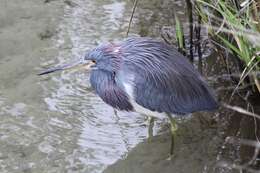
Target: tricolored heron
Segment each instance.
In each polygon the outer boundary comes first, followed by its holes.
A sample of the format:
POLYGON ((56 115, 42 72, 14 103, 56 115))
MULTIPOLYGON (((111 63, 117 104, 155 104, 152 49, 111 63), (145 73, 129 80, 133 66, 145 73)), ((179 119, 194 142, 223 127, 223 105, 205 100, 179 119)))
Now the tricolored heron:
POLYGON ((188 60, 174 48, 160 41, 150 38, 139 38, 130 38, 118 43, 109 43, 101 45, 86 53, 84 60, 74 64, 48 70, 38 75, 42 75, 56 71, 68 69, 81 66, 87 69, 91 68, 90 83, 93 88, 103 101, 118 110, 127 111, 135 111, 149 116, 156 117, 168 116, 171 123, 172 140, 171 151, 173 155, 174 141, 174 136, 177 128, 173 114, 183 116, 190 113, 198 111, 210 111, 216 109, 218 105, 211 91, 206 83, 188 60))

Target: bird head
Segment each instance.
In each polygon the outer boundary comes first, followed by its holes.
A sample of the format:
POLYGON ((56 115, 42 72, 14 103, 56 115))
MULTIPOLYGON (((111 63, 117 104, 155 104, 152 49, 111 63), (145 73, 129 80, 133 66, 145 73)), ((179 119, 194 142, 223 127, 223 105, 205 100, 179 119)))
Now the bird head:
POLYGON ((81 69, 88 70, 103 70, 108 72, 115 73, 119 67, 120 59, 120 47, 114 44, 110 43, 108 44, 104 44, 99 46, 92 50, 87 52, 84 58, 85 59, 78 60, 75 62, 69 63, 65 65, 56 67, 54 68, 47 69, 47 70, 43 72, 38 74, 39 75, 44 75, 50 73, 57 72, 55 71, 73 70, 77 70, 81 69))
POLYGON ((102 70, 114 73, 115 72, 118 70, 120 62, 120 55, 121 49, 120 51, 120 46, 110 43, 108 44, 106 44, 99 46, 86 54, 84 60, 86 61, 90 61, 95 64, 91 67, 93 67, 96 69, 102 70))

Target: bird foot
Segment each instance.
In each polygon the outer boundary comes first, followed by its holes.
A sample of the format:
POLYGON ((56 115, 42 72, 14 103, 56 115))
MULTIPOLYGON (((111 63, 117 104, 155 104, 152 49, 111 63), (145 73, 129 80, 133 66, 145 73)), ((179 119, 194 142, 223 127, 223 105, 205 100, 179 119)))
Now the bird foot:
POLYGON ((168 161, 172 160, 173 156, 174 155, 171 155, 165 159, 168 161))
POLYGON ((165 159, 168 161, 174 160, 173 159, 177 156, 174 154, 169 154, 169 156, 165 159))

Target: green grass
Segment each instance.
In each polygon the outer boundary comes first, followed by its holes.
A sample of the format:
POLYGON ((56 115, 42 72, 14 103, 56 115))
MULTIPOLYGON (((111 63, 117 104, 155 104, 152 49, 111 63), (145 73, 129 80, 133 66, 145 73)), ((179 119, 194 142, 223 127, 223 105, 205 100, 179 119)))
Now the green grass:
POLYGON ((180 52, 185 52, 185 44, 183 29, 179 19, 175 13, 175 18, 176 26, 175 24, 176 35, 176 39, 178 47, 180 52))
POLYGON ((196 11, 202 18, 203 26, 207 27, 209 34, 227 50, 232 54, 239 58, 244 64, 244 69, 241 73, 240 81, 237 86, 241 85, 246 77, 252 78, 251 81, 254 81, 259 93, 260 91, 259 80, 256 73, 259 73, 260 51, 260 24, 259 15, 260 11, 258 10, 260 4, 255 1, 249 1, 248 3, 244 3, 240 10, 235 5, 232 0, 225 1, 221 0, 196 0, 196 11))

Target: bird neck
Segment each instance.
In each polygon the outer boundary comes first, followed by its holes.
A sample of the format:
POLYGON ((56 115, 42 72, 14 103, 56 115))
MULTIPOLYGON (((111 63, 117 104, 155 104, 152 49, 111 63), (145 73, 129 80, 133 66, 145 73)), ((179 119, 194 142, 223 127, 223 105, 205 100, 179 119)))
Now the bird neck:
POLYGON ((111 106, 116 109, 128 111, 132 111, 133 107, 130 102, 127 93, 118 86, 116 81, 115 80, 115 75, 112 73, 107 71, 101 70, 93 70, 91 74, 90 81, 91 85, 96 92, 102 99, 103 101, 111 106))

